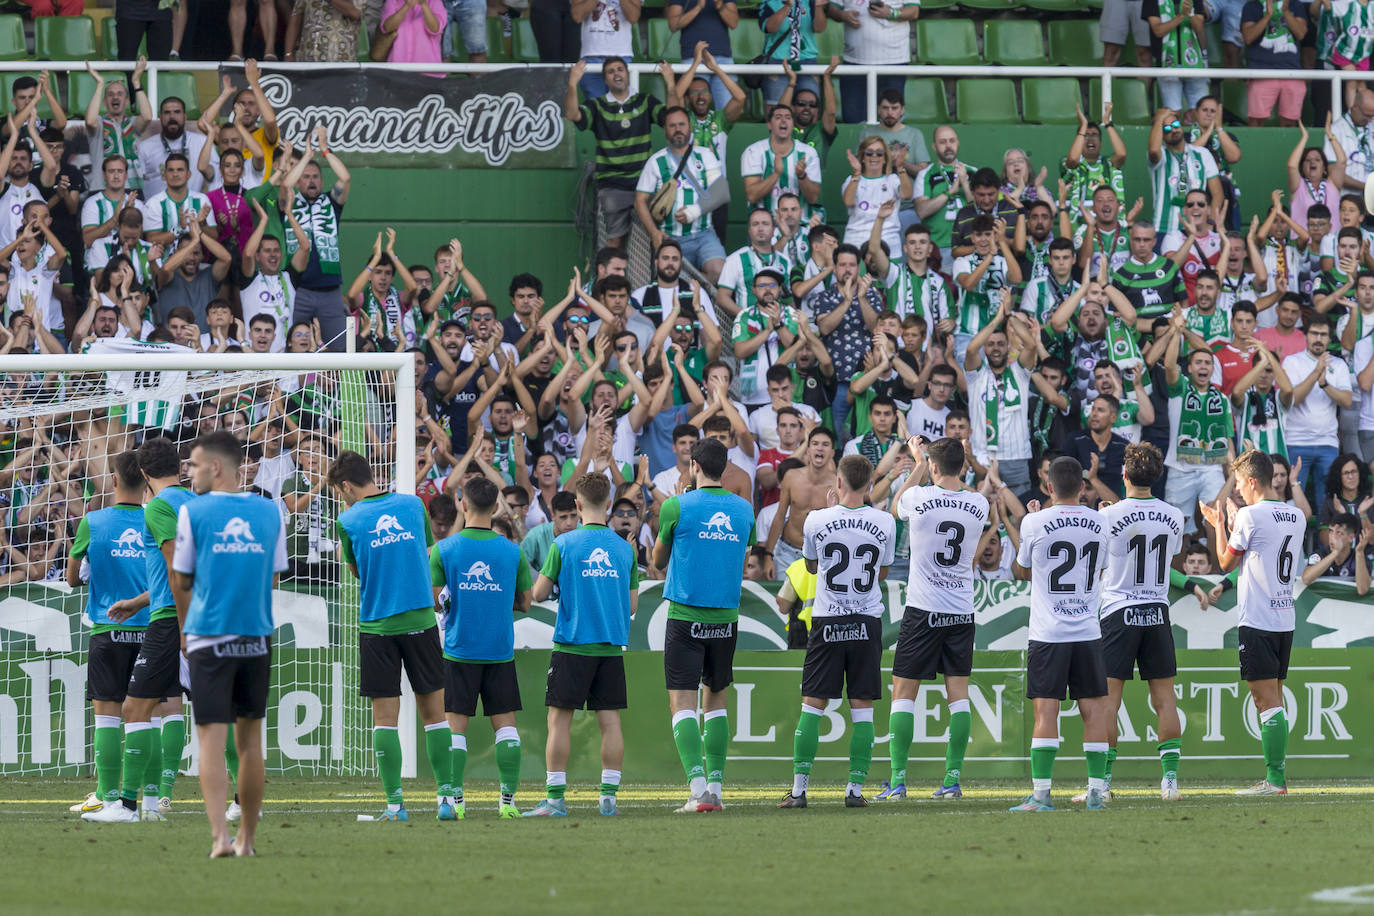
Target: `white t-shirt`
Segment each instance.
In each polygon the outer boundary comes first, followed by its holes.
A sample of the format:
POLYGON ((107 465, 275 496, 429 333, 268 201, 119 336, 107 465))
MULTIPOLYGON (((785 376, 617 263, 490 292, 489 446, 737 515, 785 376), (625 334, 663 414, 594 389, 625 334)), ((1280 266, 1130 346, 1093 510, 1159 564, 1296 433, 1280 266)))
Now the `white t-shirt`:
POLYGON ((1024 569, 1033 570, 1030 611, 1029 638, 1032 642, 1059 643, 1089 641, 1100 639, 1098 615, 1101 572, 1107 557, 1104 518, 1096 511, 1086 507, 1053 505, 1022 518, 1021 542, 1016 561, 1024 569))
POLYGON ((271 352, 281 352, 285 351, 286 335, 293 315, 294 287, 288 272, 282 270, 270 277, 260 270, 240 292, 241 313, 245 328, 249 327, 254 316, 265 313, 272 315, 276 322, 276 330, 271 352))
MULTIPOLYGON (((630 423, 628 413, 619 417, 616 421, 614 439, 612 450, 612 458, 616 463, 633 465, 635 460, 636 439, 637 435, 630 423)), ((574 447, 575 455, 580 455, 587 436, 587 426, 584 421, 583 427, 574 435, 574 447)))
POLYGON ((0 198, 0 225, 0 247, 6 246, 13 242, 19 229, 23 223, 22 211, 28 202, 45 200, 36 183, 30 181, 22 186, 15 185, 6 180, 0 198))
POLYGON ((1005 460, 1023 460, 1031 458, 1030 433, 1028 420, 1030 395, 1034 392, 1029 371, 1017 361, 1009 361, 1000 382, 985 359, 981 367, 966 374, 973 453, 980 463, 985 465, 994 457, 1005 460), (987 406, 990 401, 996 403, 997 453, 993 457, 988 440, 987 406))
POLYGON ((1240 625, 1273 632, 1292 632, 1295 628, 1295 616, 1293 586, 1295 576, 1300 575, 1300 560, 1306 524, 1301 511, 1280 502, 1265 500, 1254 505, 1243 507, 1238 511, 1228 545, 1233 552, 1243 552, 1237 586, 1237 604, 1240 625))
MULTIPOLYGON (((102 193, 93 193, 83 202, 80 215, 80 222, 83 229, 102 225, 124 208, 122 195, 118 201, 112 201, 102 193)), ((143 217, 145 226, 147 219, 147 210, 142 200, 136 200, 133 205, 143 217)), ((114 240, 117 236, 117 227, 105 237, 114 240)))
MULTIPOLYGON (((890 514, 869 506, 854 508, 839 505, 809 512, 804 522, 803 559, 818 561, 818 574, 812 618, 861 614, 879 618, 884 612, 883 588, 879 579, 880 569, 890 566, 893 561, 895 545, 895 521, 890 514)), ((848 635, 838 633, 825 641, 843 641, 848 635)), ((868 634, 855 634, 851 638, 859 640, 868 634)))
MULTIPOLYGON (((1320 379, 1301 403, 1294 403, 1285 415, 1284 437, 1288 446, 1339 447, 1338 416, 1337 406, 1322 388, 1320 379)), ((1308 377, 1316 366, 1317 360, 1306 349, 1283 358, 1282 367, 1295 387, 1308 377)), ((1351 391, 1352 387, 1349 369, 1341 359, 1332 357, 1328 359, 1325 383, 1339 390, 1351 391)))
POLYGON ((904 492, 898 502, 897 514, 918 536, 911 538, 909 575, 906 604, 914 609, 943 614, 969 615, 969 623, 973 612, 973 568, 977 558, 977 547, 988 518, 989 506, 986 497, 974 491, 952 491, 936 485, 913 487, 904 492))
POLYGON ((946 419, 950 411, 948 404, 938 409, 928 406, 924 398, 913 401, 906 419, 908 429, 911 435, 922 435, 932 442, 943 437, 946 419))
MULTIPOLYGON (((148 199, 143 209, 145 234, 151 232, 170 232, 175 234, 181 231, 181 218, 183 213, 194 214, 206 213, 206 218, 203 225, 209 227, 217 226, 208 196, 195 192, 188 192, 181 202, 173 200, 165 191, 148 199)), ((193 218, 188 214, 187 219, 193 218)))
MULTIPOLYGON (((1170 560, 1182 547, 1183 519, 1181 511, 1157 498, 1141 499, 1128 497, 1102 510, 1101 514, 1107 526, 1107 560, 1102 585, 1102 615, 1106 616, 1124 608, 1138 608, 1144 605, 1168 605, 1170 560)), ((1140 626, 1163 621, 1162 612, 1159 619, 1137 622, 1140 626)), ((1126 623, 1131 625, 1132 617, 1127 614, 1126 623)))
POLYGON ((60 274, 60 270, 49 270, 46 264, 55 251, 47 243, 39 250, 33 270, 26 270, 17 254, 10 259, 11 268, 6 302, 7 316, 24 310, 23 293, 33 293, 37 313, 46 329, 51 331, 63 329, 65 322, 60 303, 53 295, 54 283, 60 274))
POLYGON ((657 492, 667 498, 675 496, 683 473, 674 465, 653 476, 652 480, 657 492))
MULTIPOLYGON (((188 156, 190 173, 188 186, 192 192, 204 191, 204 177, 197 167, 200 151, 208 140, 204 135, 192 130, 186 130, 183 136, 175 141, 165 141, 160 132, 139 142, 137 149, 139 165, 142 170, 144 182, 143 190, 145 199, 150 199, 166 190, 166 183, 161 171, 168 155, 173 152, 183 152, 188 156)), ((219 155, 217 150, 212 148, 209 159, 212 170, 218 172, 219 155)))
MULTIPOLYGON (((843 181, 842 190, 847 189, 851 183, 857 182, 855 204, 848 209, 848 218, 843 239, 844 243, 861 246, 868 241, 880 207, 890 200, 897 199, 900 205, 900 182, 896 175, 889 173, 875 178, 861 177, 856 179, 851 175, 843 181)), ((899 210, 895 207, 893 212, 885 219, 881 238, 888 246, 890 256, 897 256, 901 249, 899 210)))
MULTIPOLYGON (((777 414, 770 401, 748 415, 747 419, 748 427, 755 439, 758 449, 775 449, 779 447, 780 441, 777 429, 777 414)), ((791 406, 804 416, 819 423, 819 415, 812 406, 802 403, 792 403, 791 406)))
MULTIPOLYGON (((1374 338, 1365 337, 1356 342, 1353 352, 1354 377, 1352 375, 1352 387, 1359 387, 1355 379, 1369 364, 1374 357, 1374 338)), ((1359 401, 1359 430, 1364 431, 1374 431, 1374 395, 1366 390, 1360 390, 1361 397, 1359 401)))
MULTIPOLYGON (((870 13, 868 0, 843 0, 842 5, 845 11, 858 12, 860 25, 856 28, 844 25, 844 62, 868 65, 895 64, 905 65, 911 63, 911 22, 906 20, 893 20, 874 16, 870 13)), ((919 0, 894 0, 886 6, 900 11, 903 6, 912 5, 919 6, 919 0)), ((836 23, 832 28, 842 24, 836 23)))
MULTIPOLYGON (((620 57, 627 60, 631 59, 633 52, 631 34, 635 26, 627 20, 618 0, 598 0, 591 14, 581 24, 581 51, 583 57, 620 57)), ((598 73, 600 65, 594 65, 598 73)))
POLYGON ((998 566, 991 570, 984 569, 981 565, 975 564, 974 571, 976 579, 987 581, 1013 581, 1012 563, 1016 556, 1009 537, 1004 534, 1000 538, 1001 552, 998 566))

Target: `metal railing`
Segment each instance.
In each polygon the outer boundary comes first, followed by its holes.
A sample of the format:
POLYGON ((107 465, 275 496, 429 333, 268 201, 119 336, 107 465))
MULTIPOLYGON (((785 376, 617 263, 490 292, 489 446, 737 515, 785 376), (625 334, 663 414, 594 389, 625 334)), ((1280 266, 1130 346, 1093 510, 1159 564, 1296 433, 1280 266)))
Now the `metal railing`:
MULTIPOLYGON (((1181 70, 1176 68, 1025 66, 978 65, 974 66, 875 66, 842 64, 834 71, 837 76, 864 76, 867 80, 867 120, 876 121, 878 76, 884 75, 949 78, 1071 78, 1100 80, 1102 102, 1111 102, 1113 79, 1201 78, 1227 80, 1278 79, 1330 83, 1333 118, 1342 114, 1344 79, 1364 80, 1358 73, 1335 70, 1263 70, 1211 68, 1181 70)), ((315 71, 326 69, 452 74, 457 75, 525 69, 568 69, 568 64, 519 63, 384 63, 345 61, 334 63, 306 62, 273 62, 260 64, 263 72, 315 71)), ((241 68, 240 63, 173 61, 151 61, 146 65, 149 97, 157 100, 158 72, 191 72, 241 68)), ((0 72, 32 72, 45 69, 55 73, 85 72, 86 61, 28 61, 0 62, 0 72)), ((722 69, 733 76, 752 75, 779 77, 780 63, 752 64, 721 64, 722 69)), ((630 62, 631 87, 637 90, 641 76, 657 74, 657 63, 630 62)), ((124 61, 91 62, 99 72, 133 71, 135 63, 124 61)), ((827 67, 815 63, 797 68, 799 74, 820 77, 827 67)), ((684 64, 670 60, 676 72, 684 72, 684 64)))

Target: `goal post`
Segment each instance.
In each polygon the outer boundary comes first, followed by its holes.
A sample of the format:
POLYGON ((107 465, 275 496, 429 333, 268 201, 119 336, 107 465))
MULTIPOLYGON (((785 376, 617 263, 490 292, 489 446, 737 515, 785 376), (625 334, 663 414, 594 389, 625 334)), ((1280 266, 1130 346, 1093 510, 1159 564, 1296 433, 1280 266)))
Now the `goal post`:
MULTIPOLYGON (((136 352, 0 356, 0 774, 36 776, 85 775, 92 764, 93 715, 85 698, 88 587, 66 585, 66 559, 82 515, 113 503, 112 457, 150 437, 165 436, 175 442, 184 461, 196 436, 226 427, 245 442, 245 486, 255 486, 281 507, 292 564, 273 593, 275 621, 273 675, 266 729, 268 769, 280 773, 355 775, 371 771, 370 712, 358 692, 358 582, 340 559, 334 522, 342 506, 322 480, 329 463, 345 447, 366 455, 381 488, 415 492, 417 371, 413 353, 203 354, 164 345, 125 344, 136 352)), ((194 741, 187 741, 182 767, 194 771, 194 741)))

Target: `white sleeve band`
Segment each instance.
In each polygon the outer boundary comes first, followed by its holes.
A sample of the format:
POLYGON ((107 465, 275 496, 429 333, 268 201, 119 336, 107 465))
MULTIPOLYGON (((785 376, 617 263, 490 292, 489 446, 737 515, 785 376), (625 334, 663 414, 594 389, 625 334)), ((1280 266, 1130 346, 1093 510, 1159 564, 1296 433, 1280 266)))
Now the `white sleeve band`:
POLYGON ((687 218, 689 222, 697 220, 701 215, 701 209, 699 205, 695 204, 691 204, 682 208, 682 211, 687 218))

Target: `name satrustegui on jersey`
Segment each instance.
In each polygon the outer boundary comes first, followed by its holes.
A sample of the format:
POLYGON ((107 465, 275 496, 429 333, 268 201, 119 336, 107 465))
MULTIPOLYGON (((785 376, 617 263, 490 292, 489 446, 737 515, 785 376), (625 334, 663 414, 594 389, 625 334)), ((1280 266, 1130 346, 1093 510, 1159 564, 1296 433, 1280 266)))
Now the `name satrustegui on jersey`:
MULTIPOLYGON (((1170 561, 1182 547, 1183 517, 1180 510, 1158 499, 1128 497, 1100 511, 1106 523, 1107 539, 1107 561, 1102 583, 1102 617, 1120 610, 1168 603, 1170 561)), ((1142 626, 1152 621, 1127 621, 1142 626)), ((1164 623, 1162 614, 1157 622, 1164 623)))
POLYGON ((1240 625, 1273 632, 1288 632, 1296 629, 1293 587, 1295 573, 1300 569, 1299 558, 1305 532, 1305 520, 1299 510, 1279 501, 1265 500, 1237 511, 1228 545, 1233 552, 1243 552, 1237 587, 1240 625))
POLYGON ((804 524, 803 557, 818 563, 816 594, 812 610, 812 618, 856 614, 881 616, 885 608, 878 572, 893 563, 895 543, 895 521, 890 514, 868 506, 853 508, 838 505, 830 508, 809 512, 804 524))
POLYGON ((903 493, 898 503, 898 516, 909 524, 912 533, 906 605, 915 609, 944 614, 972 614, 977 547, 988 518, 989 506, 985 497, 977 492, 949 490, 936 485, 912 487, 903 493))
POLYGON ((1101 573, 1107 554, 1105 518, 1097 511, 1077 505, 1063 506, 1054 505, 1024 517, 1021 529, 1021 543, 1016 562, 1022 567, 1033 571, 1029 631, 1030 641, 1055 643, 1089 641, 1101 638, 1098 616, 1101 573))

